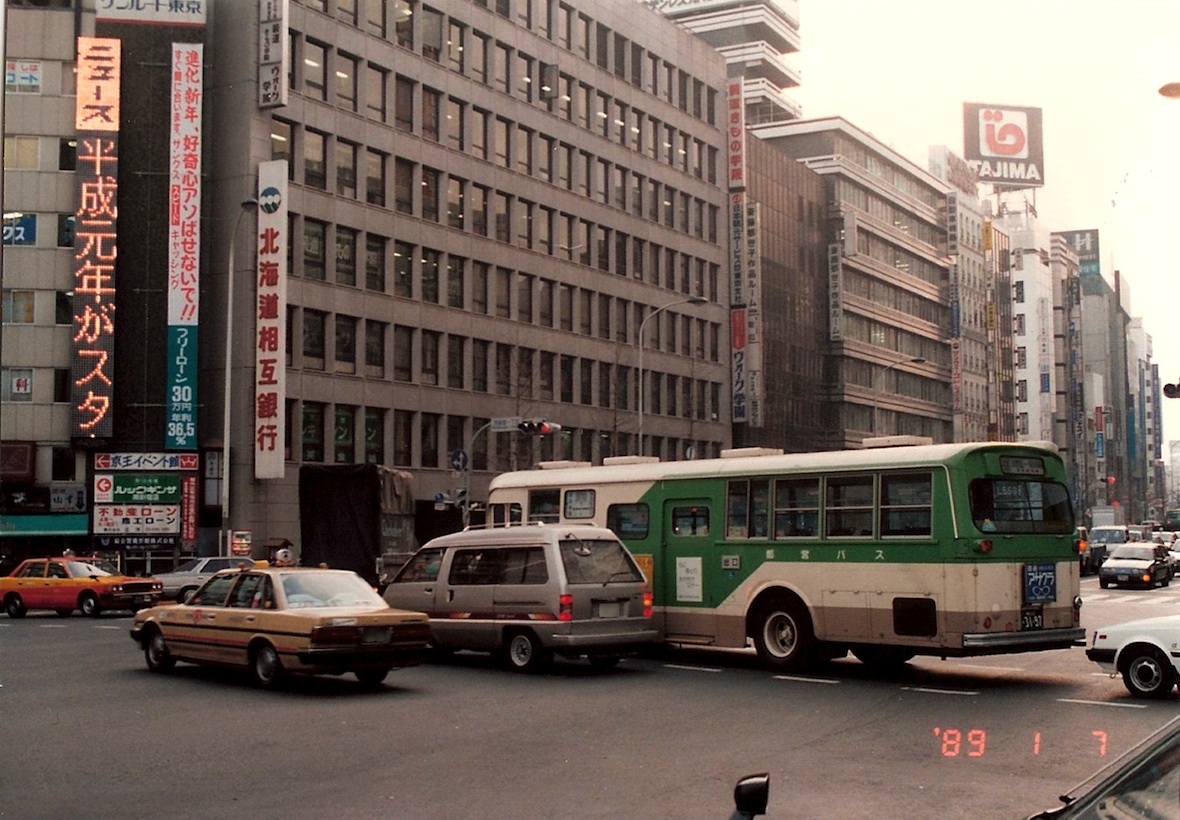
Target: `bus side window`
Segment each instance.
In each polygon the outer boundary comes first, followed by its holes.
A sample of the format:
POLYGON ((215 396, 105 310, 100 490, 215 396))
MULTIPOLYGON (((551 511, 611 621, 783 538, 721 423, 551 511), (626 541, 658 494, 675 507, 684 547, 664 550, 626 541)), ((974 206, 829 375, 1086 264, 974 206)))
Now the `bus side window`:
POLYGON ((609 505, 607 512, 606 526, 614 532, 620 539, 625 541, 642 540, 647 538, 649 531, 649 511, 647 505, 642 503, 609 505))
POLYGON ((880 492, 879 529, 881 536, 930 536, 932 532, 932 480, 929 473, 919 474, 882 475, 880 492))
POLYGON ((560 519, 559 515, 560 509, 560 489, 548 489, 546 490, 532 490, 529 494, 528 522, 558 523, 560 519))
POLYGON ((757 480, 737 480, 728 482, 727 503, 727 537, 736 539, 749 538, 766 538, 769 534, 770 504, 769 479, 759 479, 757 480))
POLYGON ((852 536, 857 537, 871 537, 873 533, 873 476, 840 476, 827 478, 825 510, 826 514, 825 533, 827 537, 852 536))
POLYGON ((775 483, 774 509, 775 531, 775 538, 802 537, 816 537, 818 533, 819 499, 819 478, 778 479, 775 483))
POLYGON ((707 507, 698 506, 674 507, 672 517, 672 533, 676 536, 707 536, 709 532, 709 511, 707 507))

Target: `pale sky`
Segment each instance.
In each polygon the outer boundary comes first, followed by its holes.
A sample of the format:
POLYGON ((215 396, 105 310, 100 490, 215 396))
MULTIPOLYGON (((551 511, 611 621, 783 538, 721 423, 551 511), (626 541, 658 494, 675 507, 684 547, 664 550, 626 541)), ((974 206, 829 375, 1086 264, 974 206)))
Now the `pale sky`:
MULTIPOLYGON (((982 3, 959 0, 799 0, 802 48, 791 60, 803 73, 802 86, 793 92, 807 119, 838 114, 924 168, 929 145, 944 144, 963 156, 963 102, 1035 107, 1043 109, 1045 185, 1034 194, 1038 215, 1050 230, 1099 229, 1104 275, 1118 268, 1130 287, 1132 315, 1142 317, 1163 382, 1180 382, 1180 101, 1161 97, 1157 89, 1166 82, 1180 81, 1180 0, 992 0, 982 3)), ((1164 442, 1180 438, 1180 399, 1164 400, 1164 442)))

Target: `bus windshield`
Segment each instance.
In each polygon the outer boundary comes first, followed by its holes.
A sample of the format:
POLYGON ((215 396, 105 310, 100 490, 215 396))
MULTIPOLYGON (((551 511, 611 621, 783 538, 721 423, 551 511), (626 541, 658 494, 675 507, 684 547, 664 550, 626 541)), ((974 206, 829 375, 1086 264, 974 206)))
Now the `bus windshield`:
POLYGON ((970 482, 969 494, 972 517, 976 527, 982 532, 1014 534, 1067 534, 1073 532, 1074 524, 1068 491, 1064 485, 1054 482, 983 478, 970 482))

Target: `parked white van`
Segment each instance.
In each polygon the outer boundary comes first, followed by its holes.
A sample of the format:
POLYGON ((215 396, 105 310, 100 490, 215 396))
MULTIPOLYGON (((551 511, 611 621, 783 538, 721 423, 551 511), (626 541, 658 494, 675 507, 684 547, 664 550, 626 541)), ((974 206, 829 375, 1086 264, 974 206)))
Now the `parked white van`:
POLYGON ((544 668, 555 654, 570 657, 587 656, 593 666, 607 668, 659 639, 652 621, 652 593, 644 575, 622 542, 608 529, 589 526, 525 525, 504 528, 472 529, 431 540, 414 554, 384 591, 384 598, 391 606, 428 612, 434 646, 444 650, 477 650, 500 654, 514 670, 535 671, 544 668))

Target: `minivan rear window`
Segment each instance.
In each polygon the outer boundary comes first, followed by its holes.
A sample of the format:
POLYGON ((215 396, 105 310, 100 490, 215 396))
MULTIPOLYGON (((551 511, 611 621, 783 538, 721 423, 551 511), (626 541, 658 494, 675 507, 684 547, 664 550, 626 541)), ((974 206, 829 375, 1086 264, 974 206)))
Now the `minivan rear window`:
POLYGON ((560 541, 560 551, 568 582, 572 584, 591 584, 632 583, 645 579, 628 552, 619 541, 570 538, 560 541))

